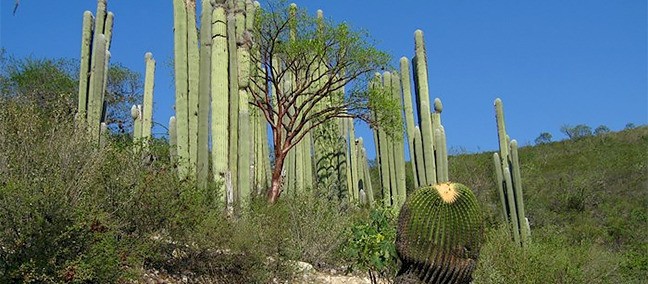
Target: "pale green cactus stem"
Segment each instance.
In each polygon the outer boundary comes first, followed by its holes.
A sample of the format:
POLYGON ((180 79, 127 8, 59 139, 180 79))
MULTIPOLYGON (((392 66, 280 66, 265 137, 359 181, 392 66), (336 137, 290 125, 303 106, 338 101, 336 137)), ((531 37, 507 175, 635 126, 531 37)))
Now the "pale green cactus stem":
POLYGON ((239 117, 238 150, 238 189, 240 193, 240 202, 247 203, 251 197, 251 193, 250 142, 249 96, 248 91, 251 65, 250 56, 250 45, 245 41, 244 35, 247 30, 246 24, 246 13, 253 13, 253 11, 245 11, 246 5, 244 0, 237 1, 236 30, 238 46, 237 55, 239 71, 238 75, 239 87, 239 109, 238 113, 239 117))
POLYGON ((196 169, 196 175, 198 186, 206 189, 209 181, 209 121, 211 86, 211 55, 212 33, 212 6, 210 1, 202 0, 201 15, 199 61, 199 83, 198 94, 197 139, 196 154, 197 152, 196 169))
POLYGON ((350 145, 349 149, 350 155, 351 165, 350 163, 352 185, 350 189, 352 192, 353 199, 356 200, 359 198, 359 185, 360 173, 362 173, 362 165, 359 163, 357 141, 355 137, 355 130, 353 118, 348 118, 349 137, 350 145))
MULTIPOLYGON (((443 152, 439 149, 438 148, 435 152, 436 167, 437 173, 437 183, 447 182, 444 178, 443 172, 446 170, 445 166, 442 161, 443 157, 443 152)), ((434 138, 437 143, 442 139, 441 130, 439 129, 434 129, 434 138)))
POLYGON ((414 132, 414 153, 415 153, 414 157, 416 161, 417 167, 417 174, 419 178, 419 182, 423 185, 428 184, 425 173, 424 160, 425 158, 423 152, 423 144, 421 132, 418 126, 416 126, 414 132))
POLYGON ((506 134, 503 107, 501 99, 497 98, 494 103, 496 112, 496 118, 498 133, 499 145, 500 153, 500 157, 503 167, 507 166, 508 156, 508 141, 509 139, 506 134))
MULTIPOLYGON (((238 127, 239 97, 238 64, 228 64, 229 84, 229 126, 228 167, 230 175, 230 184, 226 187, 233 190, 231 195, 233 199, 232 202, 237 203, 239 199, 239 191, 234 189, 238 184, 238 127)), ((230 63, 238 62, 237 38, 236 25, 236 14, 243 12, 236 9, 236 0, 228 0, 230 12, 236 10, 236 13, 230 13, 227 14, 227 38, 229 57, 228 59, 230 63)))
POLYGON ((497 182, 498 188, 498 194, 500 198, 500 205, 502 210, 502 214, 504 217, 506 224, 509 224, 510 222, 506 208, 507 208, 507 203, 504 185, 503 173, 502 172, 501 161, 498 153, 493 153, 493 159, 497 182))
POLYGON ((189 124, 188 101, 188 57, 187 8, 184 0, 173 0, 174 22, 174 67, 175 89, 175 104, 177 140, 177 165, 179 177, 183 179, 188 177, 189 173, 189 162, 190 158, 189 139, 189 124))
POLYGON ((91 49, 93 26, 93 17, 91 11, 85 11, 83 17, 82 35, 81 48, 79 82, 78 100, 77 119, 80 124, 85 125, 87 112, 87 98, 89 90, 89 79, 91 68, 91 49))
POLYGON ((352 171, 353 166, 352 161, 351 153, 353 150, 353 143, 351 139, 351 127, 349 122, 349 118, 339 118, 343 130, 342 137, 344 144, 345 152, 346 187, 348 192, 347 197, 351 202, 355 202, 358 198, 358 192, 354 190, 354 181, 352 171))
POLYGON ((512 140, 510 143, 512 172, 512 183, 514 186, 514 193, 516 206, 516 210, 519 226, 521 241, 522 245, 526 246, 530 232, 528 228, 528 224, 526 220, 525 213, 523 198, 523 190, 520 169, 519 163, 518 148, 518 144, 516 140, 512 140))
MULTIPOLYGON (((384 135, 386 143, 385 144, 387 148, 387 158, 389 170, 388 172, 389 182, 388 190, 389 196, 388 205, 393 206, 397 204, 398 194, 397 190, 396 177, 396 167, 395 162, 394 147, 393 138, 388 135, 383 130, 382 132, 384 135)), ((383 72, 383 85, 384 91, 393 97, 391 85, 392 81, 392 77, 391 72, 383 72)))
MULTIPOLYGON (((515 201, 514 192, 512 181, 511 174, 509 167, 508 166, 503 168, 503 173, 504 179, 506 186, 507 200, 508 208, 510 208, 510 211, 514 211, 516 207, 515 201)), ((520 244, 521 240, 520 239, 520 232, 518 215, 514 212, 510 212, 509 216, 511 221, 513 236, 515 243, 520 244)))
POLYGON ((171 116, 169 120, 169 128, 168 132, 169 138, 169 146, 170 160, 174 165, 177 161, 177 133, 176 120, 175 116, 171 116))
POLYGON ((195 178, 197 170, 197 157, 198 153, 197 149, 198 139, 198 113, 199 91, 199 81, 200 77, 199 73, 199 52, 198 37, 196 25, 196 0, 186 0, 187 22, 187 57, 188 63, 187 67, 188 81, 188 101, 189 137, 189 155, 190 175, 195 178))
POLYGON ((442 126, 440 126, 441 137, 441 141, 439 142, 440 148, 442 152, 442 162, 444 165, 445 170, 442 172, 444 176, 444 181, 446 182, 450 180, 449 175, 448 155, 446 135, 445 128, 442 126))
POLYGON ((103 106, 102 93, 104 89, 104 79, 106 68, 105 66, 106 62, 106 42, 104 34, 96 35, 93 45, 94 53, 93 51, 92 68, 90 79, 90 88, 88 98, 88 103, 87 124, 91 139, 97 142, 99 141, 99 137, 101 117, 103 106))
MULTIPOLYGON (((375 130, 374 136, 376 139, 377 159, 380 166, 381 188, 383 195, 383 204, 386 206, 391 206, 391 202, 389 162, 389 155, 387 143, 387 139, 384 131, 379 128, 375 130)), ((385 88, 378 82, 382 82, 382 77, 380 73, 376 73, 374 77, 375 82, 374 85, 375 88, 385 88)))
MULTIPOLYGON (((406 179, 405 170, 406 166, 404 157, 405 153, 404 140, 398 135, 393 142, 394 146, 394 154, 396 182, 396 188, 398 205, 399 209, 405 202, 406 198, 406 179)), ((401 80, 398 73, 394 72, 392 75, 392 92, 394 99, 398 101, 399 105, 403 105, 401 83, 400 85, 401 80)), ((403 129, 402 108, 399 112, 397 123, 400 126, 399 129, 403 129)))
POLYGON ((223 204, 227 204, 226 183, 226 176, 228 169, 228 153, 230 132, 228 131, 229 115, 229 102, 228 50, 226 14, 224 5, 222 3, 215 6, 212 13, 212 19, 211 66, 211 92, 212 96, 211 107, 211 125, 212 157, 212 165, 213 179, 218 186, 222 197, 223 204))
POLYGON ((400 58, 400 66, 401 78, 403 101, 403 110, 404 108, 406 126, 410 159, 411 170, 414 181, 415 189, 420 186, 417 170, 417 166, 415 157, 414 142, 414 129, 416 125, 414 123, 413 109, 410 79, 410 75, 409 60, 405 57, 400 58))
POLYGON ((358 139, 357 147, 359 151, 359 155, 360 163, 362 163, 362 167, 364 179, 363 185, 365 190, 367 194, 367 200, 371 207, 375 206, 374 205, 374 193, 370 174, 368 161, 362 138, 358 139))
POLYGON ((153 105, 153 91, 154 87, 155 65, 155 60, 153 57, 152 53, 148 52, 145 55, 145 66, 146 64, 144 91, 143 103, 143 107, 141 115, 142 125, 141 133, 142 138, 147 140, 151 138, 152 125, 153 105))
POLYGON ((102 148, 106 146, 109 135, 108 129, 106 123, 102 122, 101 124, 100 122, 100 139, 99 144, 102 148))
POLYGON ((114 22, 114 15, 111 11, 107 12, 104 26, 103 31, 105 35, 106 39, 106 49, 110 51, 110 47, 112 39, 112 34, 114 22))
POLYGON ((417 94, 419 106, 419 111, 420 127, 422 138, 423 152, 425 165, 424 166, 427 184, 420 184, 423 185, 431 185, 435 184, 437 179, 436 174, 436 166, 434 156, 433 147, 434 143, 433 138, 433 128, 430 116, 430 108, 428 82, 427 63, 423 33, 421 30, 415 30, 415 56, 414 61, 416 62, 414 67, 416 75, 417 94))
POLYGON ((141 125, 140 120, 141 114, 140 116, 140 111, 137 105, 133 105, 131 108, 131 116, 133 119, 133 140, 134 142, 139 141, 142 137, 141 138, 142 133, 141 129, 142 123, 141 125))

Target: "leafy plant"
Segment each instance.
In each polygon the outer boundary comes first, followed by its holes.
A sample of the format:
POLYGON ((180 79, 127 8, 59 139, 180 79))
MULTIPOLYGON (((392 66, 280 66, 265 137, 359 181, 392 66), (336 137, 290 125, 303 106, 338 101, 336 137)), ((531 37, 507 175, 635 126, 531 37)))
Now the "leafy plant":
POLYGON ((385 277, 390 277, 395 274, 397 261, 396 255, 396 251, 394 243, 396 235, 394 215, 390 208, 379 207, 369 211, 369 221, 363 220, 352 226, 348 232, 348 240, 342 247, 341 252, 352 262, 352 266, 362 270, 367 270, 372 283, 378 283, 378 278, 385 277))

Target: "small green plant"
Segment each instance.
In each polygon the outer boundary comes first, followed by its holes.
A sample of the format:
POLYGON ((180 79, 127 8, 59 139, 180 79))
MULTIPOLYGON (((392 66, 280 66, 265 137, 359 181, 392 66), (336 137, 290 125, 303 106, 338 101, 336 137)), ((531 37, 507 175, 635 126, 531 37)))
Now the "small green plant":
POLYGON ((396 255, 396 251, 394 243, 396 235, 394 223, 395 218, 390 208, 379 207, 369 211, 369 222, 362 220, 349 229, 348 233, 349 235, 347 242, 342 246, 342 252, 345 257, 352 262, 352 266, 359 269, 368 271, 372 283, 377 283, 379 277, 390 277, 395 274, 397 261, 396 255))

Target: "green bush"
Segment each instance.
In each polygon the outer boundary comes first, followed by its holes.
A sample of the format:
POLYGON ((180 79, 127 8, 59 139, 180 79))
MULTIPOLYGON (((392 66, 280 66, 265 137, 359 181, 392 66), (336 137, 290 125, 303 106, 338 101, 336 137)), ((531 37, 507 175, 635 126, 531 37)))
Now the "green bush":
POLYGON ((396 218, 392 212, 392 208, 379 208, 369 210, 369 220, 361 219, 348 230, 347 241, 341 248, 341 253, 350 261, 352 266, 359 269, 368 271, 372 283, 377 283, 377 278, 392 278, 395 274, 398 267, 395 244, 396 234, 396 218))
POLYGON ((491 230, 488 234, 488 240, 482 249, 477 269, 474 274, 476 283, 628 283, 619 272, 620 254, 609 251, 599 245, 585 242, 574 244, 564 237, 556 227, 533 231, 533 240, 525 249, 514 245, 511 241, 511 237, 506 227, 502 227, 491 230))

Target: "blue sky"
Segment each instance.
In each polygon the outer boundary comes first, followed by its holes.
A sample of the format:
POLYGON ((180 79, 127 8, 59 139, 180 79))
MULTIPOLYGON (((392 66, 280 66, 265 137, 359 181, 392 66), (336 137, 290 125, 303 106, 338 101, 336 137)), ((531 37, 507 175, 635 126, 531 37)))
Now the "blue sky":
MULTIPOLYGON (((629 122, 639 125, 648 123, 647 2, 639 0, 568 0, 523 1, 503 0, 479 1, 458 0, 448 1, 391 1, 377 0, 339 1, 295 1, 314 14, 316 9, 322 9, 327 17, 339 22, 343 21, 369 32, 379 48, 393 55, 393 67, 398 67, 398 59, 403 56, 412 57, 414 50, 413 32, 417 29, 424 30, 429 66, 430 97, 440 97, 444 104, 443 120, 450 149, 465 149, 472 152, 497 149, 497 136, 492 101, 499 96, 504 102, 508 133, 523 145, 530 144, 542 132, 551 132, 555 140, 564 138, 559 130, 562 125, 586 124, 594 128, 602 124, 619 131, 629 122)), ((157 61, 154 120, 166 125, 171 114, 174 98, 171 63, 173 43, 172 1, 108 0, 108 9, 116 14, 110 62, 117 62, 143 74, 145 52, 152 52, 157 61)), ((16 15, 12 15, 14 0, 2 0, 0 4, 0 44, 10 55, 79 59, 82 15, 85 10, 95 11, 96 0, 22 0, 16 15)), ((360 136, 372 141, 371 134, 366 127, 356 124, 360 136)), ((367 145, 369 156, 373 157, 374 147, 367 145)), ((160 127, 153 132, 163 132, 160 127)))

